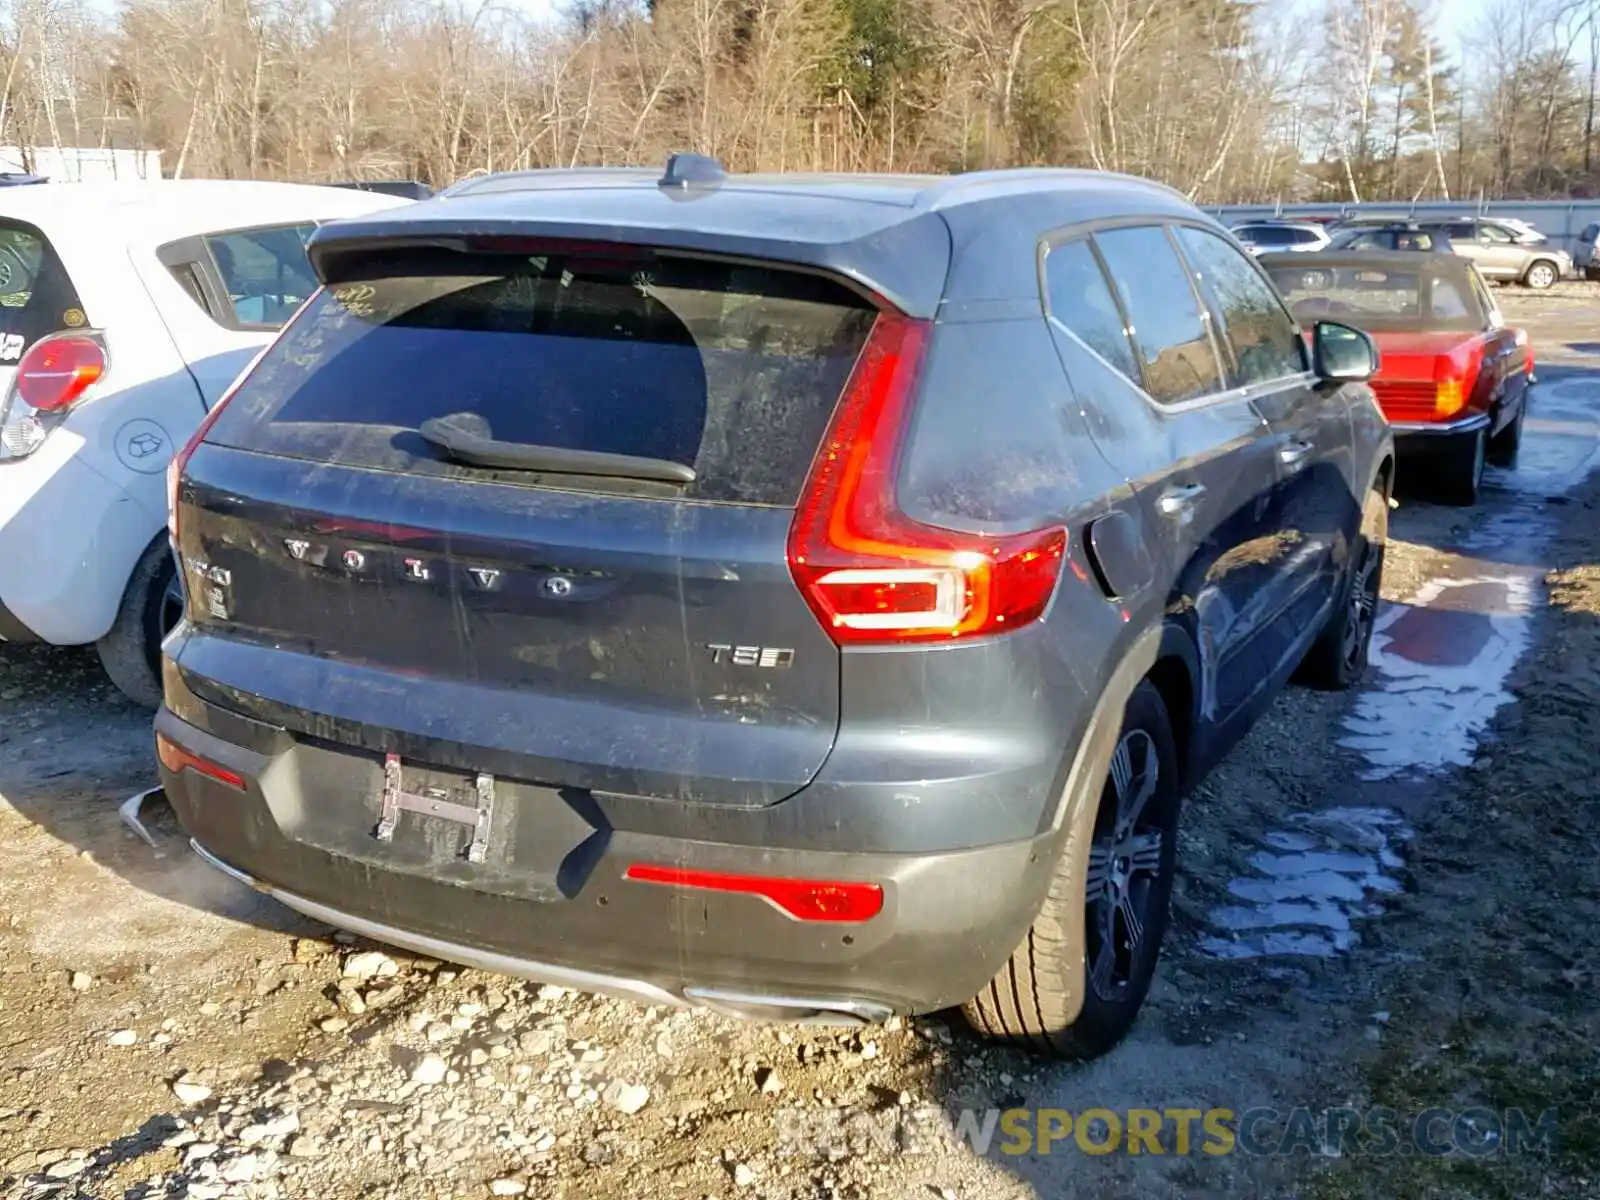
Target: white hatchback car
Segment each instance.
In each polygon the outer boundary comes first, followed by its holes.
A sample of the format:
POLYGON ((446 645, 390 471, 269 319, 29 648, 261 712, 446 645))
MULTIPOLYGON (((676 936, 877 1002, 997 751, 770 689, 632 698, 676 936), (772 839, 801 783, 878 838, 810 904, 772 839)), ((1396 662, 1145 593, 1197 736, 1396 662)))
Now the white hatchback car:
POLYGON ((95 646, 111 680, 132 699, 153 707, 160 701, 159 644, 182 610, 167 538, 164 474, 168 462, 237 377, 317 286, 303 247, 316 225, 411 202, 355 189, 260 182, 195 180, 116 184, 43 184, 0 191, 0 640, 95 646))

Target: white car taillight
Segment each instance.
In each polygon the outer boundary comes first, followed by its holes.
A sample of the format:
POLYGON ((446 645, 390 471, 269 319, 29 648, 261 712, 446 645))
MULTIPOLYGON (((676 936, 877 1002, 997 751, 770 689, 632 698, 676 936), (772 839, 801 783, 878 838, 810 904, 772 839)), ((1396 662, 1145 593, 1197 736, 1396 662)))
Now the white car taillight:
POLYGON ((109 360, 102 336, 93 330, 54 334, 39 340, 23 356, 0 408, 0 460, 24 458, 36 451, 64 416, 85 399, 92 388, 106 376, 109 360))

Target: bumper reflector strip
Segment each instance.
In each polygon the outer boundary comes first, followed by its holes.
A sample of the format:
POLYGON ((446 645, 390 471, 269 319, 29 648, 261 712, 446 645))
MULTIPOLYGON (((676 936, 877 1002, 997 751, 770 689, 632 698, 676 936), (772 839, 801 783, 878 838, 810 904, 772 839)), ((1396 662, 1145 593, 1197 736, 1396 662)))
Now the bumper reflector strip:
POLYGON ((625 873, 625 878, 634 881, 684 888, 748 894, 766 899, 791 917, 809 922, 862 922, 876 916, 883 907, 883 888, 873 883, 819 881, 744 875, 648 864, 632 864, 625 873))

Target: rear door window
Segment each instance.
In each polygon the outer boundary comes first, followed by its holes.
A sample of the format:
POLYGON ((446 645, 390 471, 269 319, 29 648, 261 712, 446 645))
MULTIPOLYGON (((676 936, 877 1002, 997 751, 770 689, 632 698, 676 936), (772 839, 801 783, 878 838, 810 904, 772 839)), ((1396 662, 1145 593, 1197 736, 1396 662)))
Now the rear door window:
POLYGON ((1271 287, 1252 262, 1215 234, 1195 227, 1179 227, 1179 239, 1201 287, 1220 319, 1222 335, 1231 349, 1236 383, 1245 385, 1269 382, 1300 374, 1306 369, 1304 345, 1298 328, 1271 287))
MULTIPOLYGON (((211 431, 210 440, 244 449, 374 469, 488 476, 507 483, 541 483, 544 475, 455 463, 416 432, 426 421, 443 420, 495 442, 669 460, 694 468, 695 481, 673 495, 758 504, 793 505, 876 314, 855 292, 832 280, 800 272, 620 248, 568 248, 558 245, 539 253, 388 252, 322 292, 274 344, 211 431)), ((562 474, 549 481, 562 487, 636 490, 631 481, 562 474)))
POLYGON ((1270 226, 1259 226, 1257 227, 1248 227, 1245 231, 1250 241, 1260 246, 1275 246, 1293 244, 1297 239, 1292 231, 1282 227, 1270 226))
POLYGON ((38 228, 17 220, 0 221, 0 367, 15 365, 35 341, 64 329, 84 327, 89 323, 73 282, 47 237, 38 228))
POLYGON ((252 229, 208 236, 205 240, 229 300, 234 320, 241 326, 253 328, 277 328, 289 319, 304 301, 313 294, 319 284, 307 261, 306 243, 316 227, 313 222, 294 225, 252 229))
POLYGON ((1179 259, 1164 227, 1143 226, 1098 232, 1093 236, 1128 314, 1146 391, 1160 403, 1174 404, 1204 396, 1222 389, 1222 371, 1186 268, 1179 259))
POLYGON ((1049 315, 1100 357, 1132 380, 1139 380, 1139 368, 1128 338, 1123 317, 1093 250, 1087 241, 1072 241, 1051 248, 1045 263, 1049 315))

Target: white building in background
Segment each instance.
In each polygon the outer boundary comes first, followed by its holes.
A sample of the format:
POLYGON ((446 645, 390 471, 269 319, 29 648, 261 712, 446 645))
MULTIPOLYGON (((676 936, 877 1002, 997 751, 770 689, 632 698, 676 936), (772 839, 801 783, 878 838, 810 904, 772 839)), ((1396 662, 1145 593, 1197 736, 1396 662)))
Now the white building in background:
POLYGON ((159 180, 162 176, 160 151, 145 151, 129 149, 57 147, 47 146, 33 148, 26 158, 22 149, 14 146, 0 146, 0 172, 31 172, 57 182, 95 182, 125 180, 159 180), (24 165, 31 157, 31 167, 24 165))

